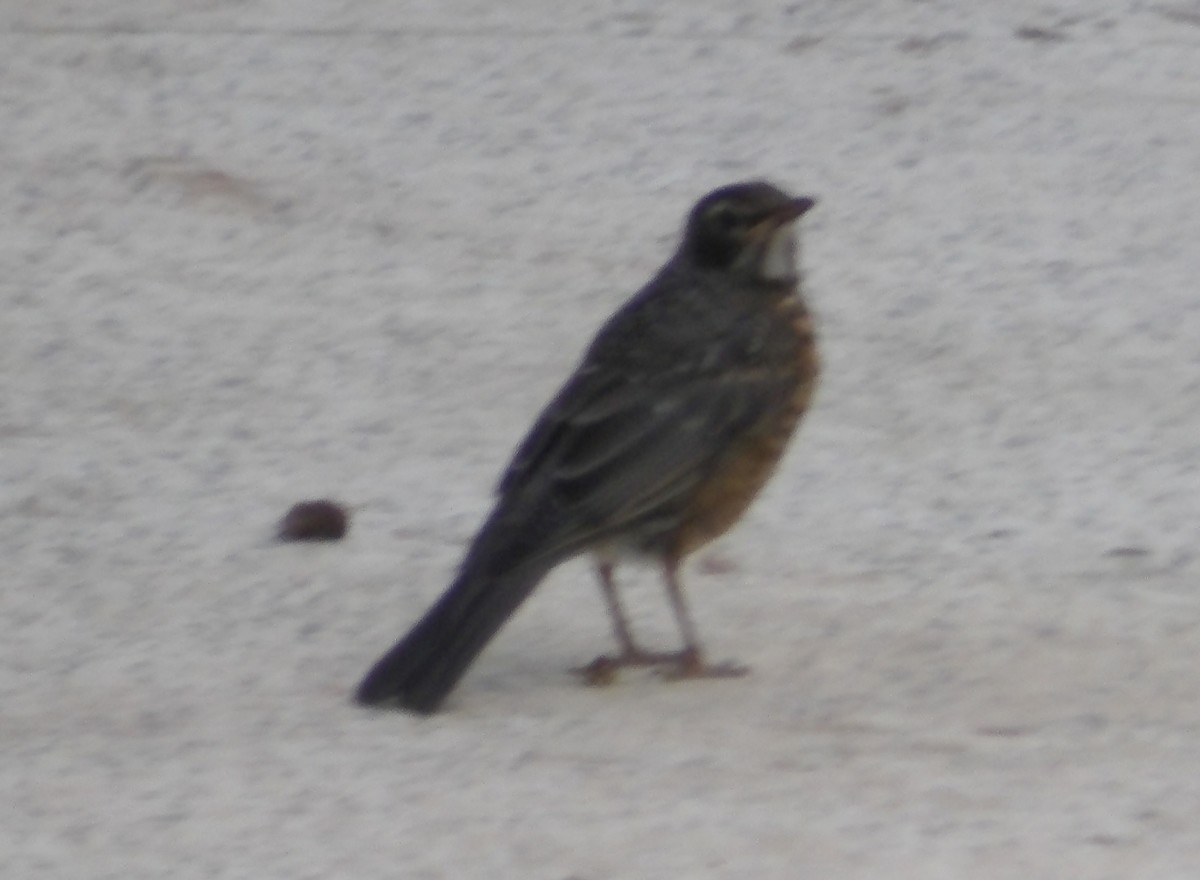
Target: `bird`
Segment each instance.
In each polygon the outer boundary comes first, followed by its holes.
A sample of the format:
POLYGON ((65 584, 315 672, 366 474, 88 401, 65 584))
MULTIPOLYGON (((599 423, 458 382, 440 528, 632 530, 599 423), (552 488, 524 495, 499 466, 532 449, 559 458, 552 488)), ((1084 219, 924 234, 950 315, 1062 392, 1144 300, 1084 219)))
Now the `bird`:
POLYGON ((668 678, 724 678, 745 674, 744 666, 708 662, 684 595, 680 567, 687 557, 734 526, 773 474, 814 394, 821 370, 814 321, 802 295, 797 221, 815 205, 815 198, 793 196, 764 179, 726 184, 702 196, 688 213, 676 251, 649 281, 602 325, 569 378, 536 419, 498 482, 494 507, 481 525, 448 589, 363 678, 354 696, 361 705, 401 708, 424 716, 438 711, 472 663, 547 574, 561 562, 590 553, 619 650, 579 669, 588 681, 602 684, 625 666, 657 666, 668 678), (659 565, 682 642, 680 651, 646 650, 635 639, 613 573, 618 562, 632 555, 659 565))

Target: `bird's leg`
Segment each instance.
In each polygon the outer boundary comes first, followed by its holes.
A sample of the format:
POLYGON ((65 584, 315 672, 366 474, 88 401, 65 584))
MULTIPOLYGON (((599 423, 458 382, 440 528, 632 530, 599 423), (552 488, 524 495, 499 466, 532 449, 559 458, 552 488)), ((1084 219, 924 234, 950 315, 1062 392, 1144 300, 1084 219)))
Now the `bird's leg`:
POLYGON ((623 656, 630 656, 638 652, 633 638, 632 631, 620 600, 614 578, 614 565, 608 561, 597 565, 597 575, 612 623, 615 636, 623 656))
POLYGON ((702 647, 683 594, 681 581, 678 574, 679 560, 667 556, 663 565, 663 578, 683 641, 684 649, 674 656, 675 666, 665 674, 671 680, 702 678, 723 678, 744 676, 750 671, 747 667, 734 663, 710 664, 705 661, 702 647))
POLYGON ((575 670, 588 684, 599 685, 612 683, 618 671, 623 666, 648 666, 679 661, 679 654, 649 651, 637 645, 620 599, 614 576, 614 564, 605 561, 597 565, 597 575, 613 626, 613 630, 620 650, 616 656, 602 655, 586 665, 575 670))

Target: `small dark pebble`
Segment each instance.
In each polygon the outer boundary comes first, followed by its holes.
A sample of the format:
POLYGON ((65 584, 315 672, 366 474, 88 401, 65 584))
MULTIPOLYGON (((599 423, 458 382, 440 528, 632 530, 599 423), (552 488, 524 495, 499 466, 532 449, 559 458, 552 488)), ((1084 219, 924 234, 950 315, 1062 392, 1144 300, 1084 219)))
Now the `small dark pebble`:
POLYGON ((344 536, 348 528, 349 515, 346 509, 337 503, 327 500, 298 502, 288 512, 280 523, 278 536, 281 541, 297 541, 338 540, 344 536))

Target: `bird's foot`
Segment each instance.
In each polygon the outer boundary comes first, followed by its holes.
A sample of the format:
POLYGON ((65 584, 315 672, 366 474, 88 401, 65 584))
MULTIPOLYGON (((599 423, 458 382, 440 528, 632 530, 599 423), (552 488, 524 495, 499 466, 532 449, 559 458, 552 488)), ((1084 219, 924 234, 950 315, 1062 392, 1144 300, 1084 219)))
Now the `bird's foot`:
POLYGON ((695 648, 687 648, 675 655, 675 662, 668 668, 663 671, 664 678, 670 681, 715 678, 736 678, 748 675, 750 671, 749 667, 730 661, 719 663, 709 663, 705 661, 701 652, 695 648))
POLYGON ((671 681, 706 678, 731 678, 744 676, 749 673, 749 668, 733 663, 709 664, 704 661, 700 652, 694 648, 675 652, 659 652, 631 649, 616 655, 602 655, 595 658, 591 663, 573 670, 588 686, 608 686, 615 682, 620 670, 625 667, 659 667, 664 678, 671 681))
POLYGON ((627 667, 639 667, 668 666, 678 664, 683 652, 655 652, 633 647, 616 655, 600 655, 591 662, 571 670, 581 677, 584 683, 590 686, 606 686, 614 683, 621 669, 627 667))

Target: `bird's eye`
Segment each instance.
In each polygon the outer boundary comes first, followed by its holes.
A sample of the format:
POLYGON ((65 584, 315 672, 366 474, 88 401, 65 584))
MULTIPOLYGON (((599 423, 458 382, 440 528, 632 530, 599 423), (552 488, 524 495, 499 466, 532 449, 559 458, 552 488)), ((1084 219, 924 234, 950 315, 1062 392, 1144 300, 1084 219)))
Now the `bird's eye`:
POLYGON ((728 202, 720 202, 709 211, 709 218, 716 226, 724 230, 731 230, 740 225, 740 217, 728 202))

